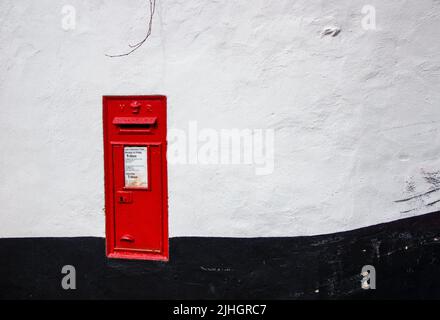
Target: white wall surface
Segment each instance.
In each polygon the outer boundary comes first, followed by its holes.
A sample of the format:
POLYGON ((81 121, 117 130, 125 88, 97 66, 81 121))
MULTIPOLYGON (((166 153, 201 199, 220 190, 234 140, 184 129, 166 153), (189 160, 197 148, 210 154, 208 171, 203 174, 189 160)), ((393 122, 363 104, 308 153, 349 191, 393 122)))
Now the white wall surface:
POLYGON ((41 0, 1 0, 0 9, 0 237, 61 236, 104 236, 103 160, 101 111, 103 94, 163 94, 168 96, 169 127, 188 129, 188 121, 195 120, 200 128, 275 128, 275 171, 268 175, 256 175, 251 165, 169 165, 169 204, 170 236, 299 236, 342 231, 439 210, 440 158, 440 0, 399 1, 307 0, 250 1, 158 0, 151 38, 134 54, 121 58, 109 58, 104 55, 126 52, 128 44, 141 40, 146 31, 148 2, 143 0, 121 1, 117 0, 71 1, 41 0), (64 4, 76 8, 76 29, 66 31, 61 28, 64 4), (376 7, 376 30, 364 30, 362 7, 367 4, 376 7), (341 32, 335 37, 321 35, 326 26, 340 28, 341 32), (394 201, 413 197, 404 203, 394 201))

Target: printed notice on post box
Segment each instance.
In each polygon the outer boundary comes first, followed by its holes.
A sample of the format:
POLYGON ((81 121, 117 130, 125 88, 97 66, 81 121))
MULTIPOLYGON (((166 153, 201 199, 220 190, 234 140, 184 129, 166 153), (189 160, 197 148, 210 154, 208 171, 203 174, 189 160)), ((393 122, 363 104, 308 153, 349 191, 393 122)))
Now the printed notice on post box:
POLYGON ((140 188, 148 188, 148 181, 147 158, 147 147, 124 147, 124 159, 125 181, 125 187, 140 188))

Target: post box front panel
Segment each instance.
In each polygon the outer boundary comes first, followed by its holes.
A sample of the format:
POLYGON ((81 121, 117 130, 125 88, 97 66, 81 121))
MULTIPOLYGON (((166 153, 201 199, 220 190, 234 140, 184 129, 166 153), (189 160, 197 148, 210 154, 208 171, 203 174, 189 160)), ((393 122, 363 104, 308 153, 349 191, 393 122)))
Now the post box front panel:
POLYGON ((110 97, 105 96, 103 100, 105 176, 106 194, 106 236, 107 256, 116 258, 168 260, 167 197, 166 140, 166 98, 161 96, 110 97))

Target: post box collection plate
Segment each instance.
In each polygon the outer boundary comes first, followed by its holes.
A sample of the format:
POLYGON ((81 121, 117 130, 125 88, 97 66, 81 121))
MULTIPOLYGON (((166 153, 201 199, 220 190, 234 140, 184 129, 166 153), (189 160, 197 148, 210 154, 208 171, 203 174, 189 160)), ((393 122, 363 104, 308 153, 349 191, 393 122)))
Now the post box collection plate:
POLYGON ((125 183, 125 188, 135 187, 136 188, 147 188, 148 186, 147 180, 148 176, 148 172, 147 151, 147 147, 130 146, 126 146, 124 149, 124 161, 125 183))
POLYGON ((109 258, 141 259, 148 260, 168 260, 168 209, 166 152, 167 148, 166 133, 166 96, 103 96, 104 165, 105 186, 106 242, 106 253, 109 258))

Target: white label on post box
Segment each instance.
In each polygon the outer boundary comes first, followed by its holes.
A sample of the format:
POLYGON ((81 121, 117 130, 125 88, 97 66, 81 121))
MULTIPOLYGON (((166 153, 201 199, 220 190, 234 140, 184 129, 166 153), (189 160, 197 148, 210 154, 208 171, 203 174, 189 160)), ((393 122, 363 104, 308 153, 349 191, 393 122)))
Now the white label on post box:
POLYGON ((124 147, 124 159, 125 181, 125 187, 144 188, 148 188, 147 151, 147 147, 124 147))

